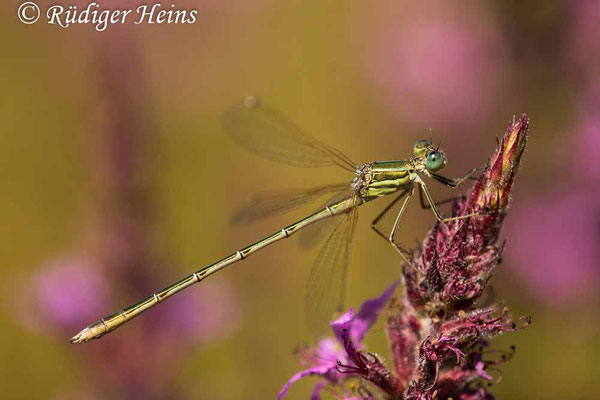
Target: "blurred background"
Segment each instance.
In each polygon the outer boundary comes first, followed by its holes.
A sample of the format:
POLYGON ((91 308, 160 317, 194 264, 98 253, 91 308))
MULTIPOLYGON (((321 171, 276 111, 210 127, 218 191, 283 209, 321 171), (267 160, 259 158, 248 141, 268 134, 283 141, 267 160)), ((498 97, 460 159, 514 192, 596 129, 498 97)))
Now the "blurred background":
MULTIPOLYGON (((600 367, 599 267, 600 207, 600 1, 466 1, 446 2, 372 1, 179 0, 176 7, 199 10, 195 25, 114 25, 99 33, 89 25, 62 28, 44 23, 23 25, 15 15, 20 2, 9 0, 0 6, 0 140, 0 327, 0 386, 5 399, 272 399, 298 367, 292 349, 312 339, 304 323, 304 285, 317 251, 302 252, 294 240, 284 241, 182 293, 102 340, 72 347, 67 340, 81 328, 262 237, 306 214, 310 207, 244 227, 230 226, 229 218, 249 194, 260 190, 318 185, 352 178, 340 170, 295 168, 268 162, 238 147, 224 133, 219 118, 228 105, 249 94, 258 95, 325 142, 335 145, 358 162, 409 157, 415 140, 432 137, 441 142, 449 160, 446 176, 459 176, 485 162, 514 115, 526 112, 531 118, 530 138, 504 231, 507 242, 504 260, 492 281, 494 297, 508 305, 514 315, 532 315, 534 324, 520 334, 504 334, 492 347, 518 346, 515 359, 503 366, 503 381, 492 389, 499 399, 591 399, 597 396, 600 367)), ((391 247, 371 232, 369 224, 384 204, 379 202, 361 208, 350 275, 349 306, 379 293, 400 274, 401 262, 391 247)), ((403 240, 412 246, 434 222, 433 214, 413 204, 402 228, 403 240)), ((368 339, 369 349, 386 354, 386 332, 375 328, 368 339)), ((289 399, 307 399, 314 381, 307 380, 291 388, 289 399)), ((141 2, 103 0, 102 8, 133 8, 141 2)), ((437 199, 449 196, 447 189, 435 187, 437 199)), ((88 2, 71 0, 63 4, 85 6, 88 2)), ((57 2, 38 1, 42 10, 57 2)))

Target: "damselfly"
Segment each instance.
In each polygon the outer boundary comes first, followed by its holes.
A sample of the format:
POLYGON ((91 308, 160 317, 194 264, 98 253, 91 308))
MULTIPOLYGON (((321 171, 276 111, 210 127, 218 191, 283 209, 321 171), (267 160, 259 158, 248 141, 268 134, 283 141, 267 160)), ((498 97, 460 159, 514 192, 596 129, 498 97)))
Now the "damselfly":
POLYGON ((232 107, 224 114, 224 126, 233 139, 243 146, 267 158, 296 166, 311 167, 336 165, 356 175, 350 183, 319 186, 306 190, 283 191, 259 194, 252 199, 246 211, 236 215, 237 221, 248 221, 298 206, 319 197, 330 196, 325 205, 309 216, 281 229, 269 236, 193 273, 179 281, 135 304, 89 325, 71 339, 71 343, 81 343, 98 338, 116 329, 138 315, 180 291, 204 279, 231 264, 243 260, 255 252, 273 243, 286 238, 316 222, 337 216, 341 217, 324 244, 310 272, 306 293, 306 310, 312 330, 319 331, 318 325, 332 316, 333 312, 341 307, 345 294, 345 283, 352 239, 357 219, 358 206, 377 198, 390 195, 396 195, 393 200, 372 223, 372 229, 395 247, 406 262, 410 264, 406 251, 396 242, 396 235, 402 217, 415 191, 418 187, 422 208, 431 208, 438 221, 445 221, 469 217, 443 218, 434 202, 423 178, 431 178, 453 189, 472 175, 476 168, 460 179, 450 179, 436 173, 446 166, 445 154, 428 140, 420 140, 414 145, 412 157, 403 160, 379 161, 357 165, 339 150, 317 140, 277 111, 263 104, 255 97, 248 97, 232 107), (382 218, 399 205, 399 209, 390 232, 385 234, 380 225, 382 218))

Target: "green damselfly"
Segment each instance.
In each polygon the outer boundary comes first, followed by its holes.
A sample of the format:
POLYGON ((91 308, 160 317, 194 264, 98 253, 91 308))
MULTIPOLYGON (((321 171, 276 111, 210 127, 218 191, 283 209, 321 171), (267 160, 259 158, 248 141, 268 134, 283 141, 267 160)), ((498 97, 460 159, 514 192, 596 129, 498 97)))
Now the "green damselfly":
POLYGON ((380 197, 395 195, 394 200, 373 220, 372 229, 394 246, 405 261, 410 264, 406 251, 395 241, 400 221, 417 187, 419 191, 422 208, 431 208, 438 221, 447 221, 459 218, 442 218, 423 179, 431 178, 453 189, 477 171, 477 167, 460 179, 450 179, 436 173, 446 165, 444 153, 427 140, 420 140, 414 145, 413 156, 407 159, 356 164, 340 151, 316 139, 274 109, 261 103, 257 97, 248 97, 232 107, 224 114, 224 126, 233 139, 246 148, 272 160, 303 167, 338 166, 356 175, 350 183, 325 185, 305 190, 297 190, 263 193, 253 197, 245 211, 236 215, 237 222, 246 222, 289 209, 320 197, 329 196, 329 200, 314 213, 214 263, 204 267, 179 281, 135 304, 89 325, 71 339, 71 343, 81 343, 98 338, 116 329, 138 315, 180 291, 204 279, 231 264, 243 260, 255 252, 273 243, 286 238, 316 222, 337 216, 341 217, 325 242, 310 272, 306 293, 306 311, 314 331, 319 330, 318 325, 331 317, 343 304, 347 268, 353 234, 356 223, 358 206, 380 197), (401 205, 390 233, 384 233, 379 222, 397 205, 401 205))

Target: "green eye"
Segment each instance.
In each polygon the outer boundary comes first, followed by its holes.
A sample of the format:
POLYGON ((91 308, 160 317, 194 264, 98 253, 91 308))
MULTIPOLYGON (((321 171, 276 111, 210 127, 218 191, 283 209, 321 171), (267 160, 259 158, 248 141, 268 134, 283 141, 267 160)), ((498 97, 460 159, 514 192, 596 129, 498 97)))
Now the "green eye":
POLYGON ((414 146, 414 153, 416 156, 420 156, 424 154, 427 149, 432 143, 428 140, 419 140, 414 146))
POLYGON ((445 166, 445 161, 444 157, 442 153, 436 150, 431 152, 427 155, 426 162, 426 168, 431 171, 435 172, 441 169, 445 166))

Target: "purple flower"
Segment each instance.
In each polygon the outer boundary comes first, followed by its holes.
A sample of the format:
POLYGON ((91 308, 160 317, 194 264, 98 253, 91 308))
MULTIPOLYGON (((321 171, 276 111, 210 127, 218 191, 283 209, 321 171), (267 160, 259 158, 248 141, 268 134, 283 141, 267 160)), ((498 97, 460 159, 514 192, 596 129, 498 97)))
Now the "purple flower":
MULTIPOLYGON (((408 386, 405 398, 430 399, 439 388, 440 371, 450 363, 464 366, 466 353, 483 339, 503 332, 521 329, 531 322, 526 318, 520 327, 511 322, 506 308, 498 318, 494 316, 495 306, 478 310, 475 305, 485 289, 494 269, 500 262, 504 244, 498 241, 501 226, 508 208, 512 186, 527 139, 529 121, 525 115, 512 123, 489 162, 486 170, 474 186, 470 194, 454 201, 453 215, 458 216, 476 212, 482 215, 448 223, 438 223, 430 232, 412 259, 412 266, 405 266, 404 271, 409 306, 404 307, 408 314, 419 320, 419 329, 414 330, 410 341, 401 344, 413 346, 418 342, 418 356, 412 375, 405 371, 402 377, 413 376, 410 382, 400 381, 408 386), (419 312, 427 312, 428 318, 419 317, 419 312)), ((399 331, 410 332, 405 315, 399 314, 388 323, 391 337, 398 336, 399 331)), ((468 380, 453 382, 469 398, 487 398, 485 392, 475 391, 464 385, 468 380)), ((401 347, 394 352, 394 357, 404 359, 411 348, 401 347)), ((468 369, 478 376, 482 376, 475 363, 468 369)))
MULTIPOLYGON (((479 382, 493 380, 490 372, 509 358, 503 351, 501 360, 490 359, 484 350, 488 345, 487 340, 503 332, 515 332, 523 329, 531 322, 530 318, 520 318, 514 323, 505 306, 500 313, 498 306, 478 307, 477 303, 501 258, 504 245, 498 238, 508 206, 514 181, 527 140, 529 121, 525 115, 511 124, 488 163, 487 167, 468 195, 455 199, 452 216, 477 215, 435 225, 412 257, 410 265, 404 267, 403 273, 406 289, 400 298, 391 305, 387 323, 394 370, 389 370, 379 357, 362 349, 361 341, 394 289, 395 284, 380 297, 365 303, 356 317, 352 310, 331 324, 337 339, 333 345, 343 344, 343 352, 337 347, 326 354, 322 349, 322 360, 293 377, 279 396, 283 396, 291 383, 309 374, 318 375, 331 385, 344 390, 345 377, 361 378, 359 397, 365 400, 383 397, 391 399, 416 400, 452 399, 471 400, 488 400, 493 398, 479 382), (331 363, 337 357, 337 368, 331 363)), ((312 396, 317 400, 319 390, 324 386, 322 381, 312 396)))
POLYGON ((502 255, 503 243, 498 243, 498 236, 509 202, 512 185, 527 138, 528 119, 524 116, 512 125, 489 162, 487 169, 475 185, 470 195, 457 199, 454 204, 453 215, 458 216, 473 213, 481 213, 481 216, 435 225, 423 242, 422 246, 412 259, 412 267, 405 267, 404 272, 408 296, 412 304, 418 308, 424 308, 432 318, 439 319, 454 309, 469 309, 481 295, 502 255))
MULTIPOLYGON (((394 282, 379 297, 365 301, 361 306, 360 311, 356 315, 353 308, 335 320, 330 323, 334 336, 321 339, 315 348, 304 349, 300 351, 300 361, 306 368, 291 377, 287 384, 283 387, 279 394, 278 399, 283 398, 293 383, 307 376, 317 375, 323 378, 332 385, 337 385, 347 378, 347 373, 353 373, 356 369, 368 372, 372 360, 368 359, 375 356, 366 357, 359 349, 362 341, 384 307, 393 294, 399 282, 394 282)), ((324 385, 322 381, 315 386, 311 399, 320 399, 320 392, 324 385)))

